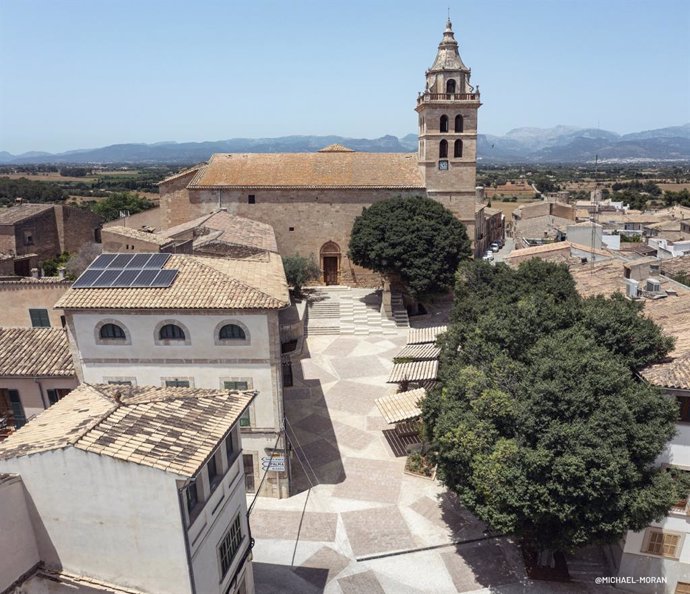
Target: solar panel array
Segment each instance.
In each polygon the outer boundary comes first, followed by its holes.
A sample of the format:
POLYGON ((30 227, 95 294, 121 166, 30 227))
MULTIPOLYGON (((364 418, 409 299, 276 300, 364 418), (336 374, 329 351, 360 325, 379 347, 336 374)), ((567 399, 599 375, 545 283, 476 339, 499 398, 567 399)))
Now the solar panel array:
POLYGON ((178 272, 177 270, 167 269, 162 268, 169 259, 170 254, 161 253, 153 254, 103 254, 97 257, 84 273, 77 279, 71 288, 102 288, 131 287, 135 288, 148 287, 157 287, 162 288, 171 286, 178 272))

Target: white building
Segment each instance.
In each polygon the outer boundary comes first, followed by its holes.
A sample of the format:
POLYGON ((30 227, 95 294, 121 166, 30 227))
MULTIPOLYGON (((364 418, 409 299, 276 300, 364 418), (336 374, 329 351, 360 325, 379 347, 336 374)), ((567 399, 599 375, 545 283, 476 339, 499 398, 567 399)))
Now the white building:
POLYGON ((263 463, 270 459, 276 463, 261 486, 261 495, 283 497, 289 494, 283 425, 283 403, 280 355, 279 311, 290 304, 281 257, 276 253, 266 251, 243 258, 217 258, 175 254, 103 254, 65 294, 55 306, 64 309, 68 329, 74 348, 75 362, 81 381, 88 383, 173 386, 219 389, 255 390, 259 395, 241 419, 244 451, 243 462, 249 492, 259 488, 263 463), (140 270, 150 278, 162 273, 168 279, 154 286, 129 286, 117 279, 120 274, 132 279, 140 270), (99 280, 104 273, 107 280, 99 280))
POLYGON ((157 594, 244 594, 254 592, 251 565, 252 540, 248 524, 241 457, 239 419, 255 397, 253 393, 177 388, 82 385, 0 444, 0 590, 21 593, 82 591, 74 587, 40 589, 42 578, 59 583, 77 578, 134 592, 157 594))
MULTIPOLYGON (((666 578, 668 583, 655 585, 646 583, 626 584, 625 588, 642 592, 676 593, 681 594, 690 592, 690 509, 687 498, 675 505, 666 517, 659 522, 654 522, 643 531, 627 533, 619 572, 620 576, 645 578, 650 576, 666 578)), ((676 434, 658 460, 662 466, 690 471, 690 352, 670 362, 652 366, 642 371, 641 375, 650 383, 659 386, 669 397, 678 400, 680 414, 676 434)))

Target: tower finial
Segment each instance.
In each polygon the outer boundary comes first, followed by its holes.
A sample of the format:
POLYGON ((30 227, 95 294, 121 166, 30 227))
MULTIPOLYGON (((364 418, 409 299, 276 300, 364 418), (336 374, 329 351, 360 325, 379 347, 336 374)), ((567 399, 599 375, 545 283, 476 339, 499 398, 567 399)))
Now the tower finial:
POLYGON ((448 14, 446 26, 446 30, 452 30, 452 23, 450 17, 450 7, 448 7, 448 14))

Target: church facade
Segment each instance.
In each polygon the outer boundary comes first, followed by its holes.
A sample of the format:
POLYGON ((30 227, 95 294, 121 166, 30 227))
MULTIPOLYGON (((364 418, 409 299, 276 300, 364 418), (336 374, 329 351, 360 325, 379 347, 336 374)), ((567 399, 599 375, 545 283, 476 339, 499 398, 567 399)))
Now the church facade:
POLYGON ((391 197, 427 196, 441 203, 466 225, 476 255, 481 255, 493 238, 486 235, 487 215, 476 191, 476 162, 477 116, 480 103, 479 89, 470 85, 470 69, 463 64, 449 19, 432 66, 426 73, 426 86, 417 99, 419 145, 417 153, 373 153, 357 152, 339 145, 332 145, 314 153, 284 153, 214 154, 208 162, 168 178, 159 184, 163 227, 168 228, 220 209, 268 224, 274 228, 279 251, 284 256, 296 254, 314 257, 320 266, 325 284, 377 285, 381 280, 378 276, 353 264, 347 254, 350 233, 354 220, 366 206, 391 197))

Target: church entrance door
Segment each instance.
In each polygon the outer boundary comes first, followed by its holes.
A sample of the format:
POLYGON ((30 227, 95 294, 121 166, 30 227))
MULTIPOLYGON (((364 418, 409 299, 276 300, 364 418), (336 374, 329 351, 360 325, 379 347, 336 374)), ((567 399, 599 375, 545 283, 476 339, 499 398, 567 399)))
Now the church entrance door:
POLYGON ((324 256, 323 259, 324 281, 326 285, 338 285, 338 257, 334 256, 324 256))

